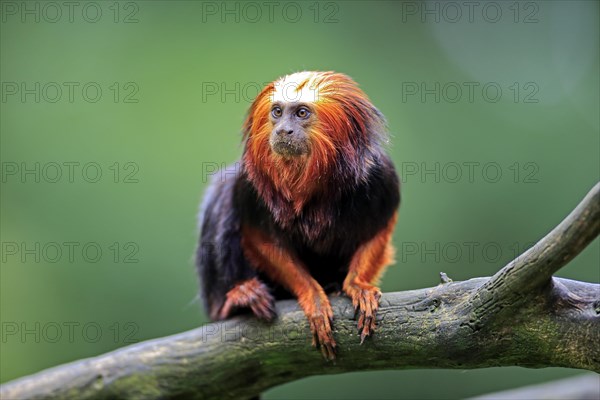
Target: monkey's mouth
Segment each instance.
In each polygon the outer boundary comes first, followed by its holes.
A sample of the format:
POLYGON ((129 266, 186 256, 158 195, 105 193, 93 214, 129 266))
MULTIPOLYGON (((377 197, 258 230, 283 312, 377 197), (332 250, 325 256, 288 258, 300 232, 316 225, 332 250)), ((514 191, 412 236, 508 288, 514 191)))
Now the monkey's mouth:
POLYGON ((298 157, 309 153, 309 148, 308 144, 306 140, 299 140, 294 138, 288 137, 279 137, 275 138, 271 138, 270 143, 271 148, 273 152, 281 156, 288 158, 294 157, 298 157))

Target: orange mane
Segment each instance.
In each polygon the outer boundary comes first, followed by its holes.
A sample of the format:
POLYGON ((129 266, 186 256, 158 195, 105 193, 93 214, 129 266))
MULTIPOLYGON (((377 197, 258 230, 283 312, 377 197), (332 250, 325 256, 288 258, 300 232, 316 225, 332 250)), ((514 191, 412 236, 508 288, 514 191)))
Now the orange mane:
POLYGON ((385 138, 385 122, 382 115, 371 103, 367 97, 354 81, 346 75, 332 72, 301 72, 285 76, 267 85, 259 94, 251 106, 243 126, 245 145, 243 160, 245 170, 262 198, 271 209, 278 207, 291 208, 294 214, 299 214, 306 203, 315 195, 328 192, 337 187, 339 183, 354 184, 366 179, 369 168, 377 160, 381 140, 385 138), (286 101, 299 101, 309 102, 313 105, 318 122, 313 126, 309 134, 309 154, 290 159, 282 157, 272 151, 269 144, 269 138, 273 127, 269 117, 274 98, 286 101))

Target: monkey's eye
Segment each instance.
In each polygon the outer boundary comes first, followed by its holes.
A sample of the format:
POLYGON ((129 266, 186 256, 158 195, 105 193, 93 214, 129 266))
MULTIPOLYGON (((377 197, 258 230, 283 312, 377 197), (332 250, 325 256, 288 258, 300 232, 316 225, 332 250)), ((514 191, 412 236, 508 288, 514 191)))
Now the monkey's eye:
POLYGON ((296 113, 296 115, 300 118, 304 119, 308 117, 310 115, 310 111, 307 109, 303 107, 299 109, 298 109, 296 113))
POLYGON ((281 117, 282 113, 282 109, 280 107, 276 106, 275 108, 274 106, 271 112, 271 113, 274 118, 278 118, 281 117))

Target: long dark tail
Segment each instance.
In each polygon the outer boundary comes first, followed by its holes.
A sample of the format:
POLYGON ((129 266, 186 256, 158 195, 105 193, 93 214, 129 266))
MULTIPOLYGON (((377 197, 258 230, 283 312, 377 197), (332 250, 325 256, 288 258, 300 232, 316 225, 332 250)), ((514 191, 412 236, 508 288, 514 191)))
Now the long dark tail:
POLYGON ((205 194, 199 222, 201 232, 196 253, 196 265, 200 280, 201 295, 207 314, 214 320, 223 304, 227 292, 234 287, 235 283, 256 276, 256 272, 246 261, 241 247, 240 214, 235 201, 235 187, 240 175, 222 174, 216 173, 205 194))

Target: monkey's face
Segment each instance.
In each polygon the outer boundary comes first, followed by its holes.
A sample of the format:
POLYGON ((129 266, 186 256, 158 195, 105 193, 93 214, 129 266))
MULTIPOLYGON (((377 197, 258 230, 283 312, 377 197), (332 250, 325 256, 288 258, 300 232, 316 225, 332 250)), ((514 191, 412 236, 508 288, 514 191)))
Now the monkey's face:
POLYGON ((270 111, 270 119, 273 127, 269 141, 272 150, 277 154, 287 158, 296 157, 309 154, 310 150, 310 137, 309 132, 316 120, 314 110, 310 104, 301 102, 274 102, 270 111))

